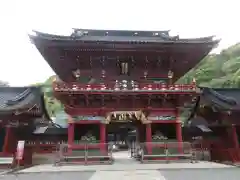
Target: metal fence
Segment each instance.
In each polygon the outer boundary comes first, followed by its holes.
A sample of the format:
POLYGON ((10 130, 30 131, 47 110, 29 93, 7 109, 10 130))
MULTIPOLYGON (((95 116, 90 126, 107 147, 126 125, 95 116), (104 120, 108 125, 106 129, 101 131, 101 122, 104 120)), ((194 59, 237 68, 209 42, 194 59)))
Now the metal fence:
POLYGON ((164 161, 169 162, 173 160, 188 160, 193 163, 193 162, 197 162, 196 154, 192 147, 191 143, 187 142, 147 142, 139 144, 140 149, 137 152, 136 158, 137 157, 143 164, 143 162, 156 161, 164 161))
MULTIPOLYGON (((145 143, 132 142, 130 148, 131 157, 141 162, 162 161, 167 163, 177 161, 188 161, 194 163, 200 161, 235 162, 240 162, 240 149, 228 148, 213 148, 211 145, 207 146, 200 143, 180 142, 143 142, 145 143)), ((56 152, 55 165, 68 164, 93 164, 106 163, 111 164, 114 162, 113 153, 113 143, 97 143, 93 144, 86 144, 76 145, 72 147, 69 147, 68 144, 61 144, 56 152)))
POLYGON ((90 164, 107 163, 112 164, 113 162, 113 158, 112 153, 113 147, 111 144, 107 143, 95 143, 97 144, 90 143, 92 144, 85 143, 87 144, 82 144, 79 146, 69 147, 69 145, 67 144, 62 144, 59 146, 59 150, 56 152, 55 165, 68 164, 90 164))

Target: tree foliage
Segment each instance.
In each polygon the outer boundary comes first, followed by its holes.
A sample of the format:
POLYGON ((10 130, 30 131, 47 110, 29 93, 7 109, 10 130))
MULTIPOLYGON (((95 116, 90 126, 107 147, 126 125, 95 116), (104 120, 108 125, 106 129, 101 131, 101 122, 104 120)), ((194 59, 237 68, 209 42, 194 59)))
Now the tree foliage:
POLYGON ((213 54, 209 55, 203 59, 200 63, 186 74, 186 75, 179 79, 178 83, 189 83, 194 78, 196 79, 197 83, 199 86, 216 88, 240 88, 240 43, 237 44, 232 46, 227 49, 223 50, 220 54, 213 54))
POLYGON ((63 106, 60 101, 59 101, 55 98, 53 94, 52 83, 56 76, 55 75, 50 77, 44 82, 42 83, 37 83, 32 85, 35 86, 40 86, 44 95, 45 104, 48 112, 51 118, 52 117, 56 117, 56 113, 57 114, 63 111, 63 106))

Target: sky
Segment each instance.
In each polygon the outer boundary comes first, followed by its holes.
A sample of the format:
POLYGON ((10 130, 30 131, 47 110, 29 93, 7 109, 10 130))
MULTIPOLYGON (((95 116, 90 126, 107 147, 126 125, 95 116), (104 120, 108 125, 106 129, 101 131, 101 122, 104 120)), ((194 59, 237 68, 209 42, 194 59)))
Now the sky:
POLYGON ((200 37, 214 35, 222 40, 217 50, 218 51, 240 41, 239 8, 240 3, 236 0, 161 0, 80 0, 6 0, 0 2, 0 80, 7 81, 13 86, 25 86, 39 82, 43 82, 54 73, 33 45, 29 41, 28 34, 32 30, 36 30, 54 34, 67 35, 71 33, 72 28, 113 29, 122 30, 171 30, 171 35, 179 35, 183 38, 200 37))

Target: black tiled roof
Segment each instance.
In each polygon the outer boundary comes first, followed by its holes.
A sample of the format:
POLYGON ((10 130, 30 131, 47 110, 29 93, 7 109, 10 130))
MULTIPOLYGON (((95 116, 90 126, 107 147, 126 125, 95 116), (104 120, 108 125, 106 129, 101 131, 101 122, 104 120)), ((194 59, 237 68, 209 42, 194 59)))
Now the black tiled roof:
POLYGON ((197 116, 189 120, 189 125, 190 127, 202 125, 207 126, 209 126, 208 122, 207 121, 207 120, 200 116, 197 116))
POLYGON ((67 137, 68 132, 67 128, 63 128, 51 127, 37 127, 34 131, 33 133, 35 134, 39 134, 52 135, 66 135, 67 137))
POLYGON ((73 33, 77 34, 86 33, 91 36, 107 36, 105 35, 112 36, 134 36, 132 35, 139 36, 150 37, 154 35, 154 34, 157 35, 164 34, 165 36, 169 36, 169 30, 159 31, 148 31, 130 30, 106 30, 88 29, 74 29, 74 31, 73 33))
POLYGON ((219 89, 203 88, 202 90, 202 94, 201 98, 202 103, 207 103, 207 105, 209 105, 217 109, 224 110, 236 110, 236 111, 240 110, 240 89, 219 89))
MULTIPOLYGON (((215 47, 220 41, 213 39, 213 36, 203 37, 199 38, 183 39, 178 36, 170 36, 168 31, 133 31, 111 30, 76 29, 73 33, 66 36, 49 34, 35 31, 34 35, 29 35, 31 41, 36 47, 47 62, 59 77, 64 81, 69 81, 72 76, 72 72, 77 63, 79 69, 84 68, 83 64, 78 62, 77 56, 90 56, 89 52, 96 52, 95 56, 113 56, 109 54, 124 56, 123 51, 126 51, 126 56, 131 56, 135 54, 135 52, 144 52, 147 56, 150 52, 157 56, 162 56, 164 62, 174 58, 175 63, 178 68, 173 68, 174 74, 174 81, 178 79, 193 67, 215 47), (172 58, 165 58, 164 53, 168 52, 173 54, 172 58), (58 63, 60 58, 63 63, 58 63), (64 68, 60 64, 65 63, 64 68), (179 52, 179 57, 175 52, 179 52), (197 52, 199 53, 192 53, 197 52)), ((166 69, 172 68, 168 67, 170 63, 166 63, 168 66, 161 68, 166 69)), ((158 61, 156 57, 154 61, 158 61)), ((85 64, 81 59, 80 61, 85 64)))
MULTIPOLYGON (((211 36, 199 38, 184 39, 180 39, 179 36, 171 36, 169 35, 169 31, 132 31, 110 30, 102 30, 82 29, 75 29, 73 33, 69 36, 65 36, 49 34, 36 31, 34 31, 36 35, 36 36, 29 35, 31 39, 38 38, 49 40, 56 40, 65 41, 72 40, 89 41, 110 42, 146 42, 153 43, 153 42, 157 43, 166 42, 187 43, 201 43, 216 42, 213 39, 214 36, 211 36)), ((216 41, 217 44, 219 42, 217 41, 216 41)))
POLYGON ((83 41, 104 41, 125 42, 132 41, 153 42, 161 42, 166 40, 161 37, 149 37, 133 36, 82 36, 81 39, 83 41))
POLYGON ((0 115, 10 115, 14 113, 19 111, 24 112, 31 112, 31 110, 36 109, 38 110, 36 114, 38 116, 46 115, 45 116, 46 118, 50 118, 49 117, 45 108, 44 99, 42 92, 40 87, 0 87, 0 115))

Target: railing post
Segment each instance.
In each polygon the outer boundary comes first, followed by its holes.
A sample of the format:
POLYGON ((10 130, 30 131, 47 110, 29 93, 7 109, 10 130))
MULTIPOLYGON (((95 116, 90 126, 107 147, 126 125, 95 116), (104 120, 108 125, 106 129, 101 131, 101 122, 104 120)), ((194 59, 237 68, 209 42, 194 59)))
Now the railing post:
POLYGON ((106 151, 106 146, 105 148, 106 142, 106 124, 102 123, 100 125, 100 149, 102 153, 105 153, 106 151))
POLYGON ((166 142, 164 146, 165 150, 165 157, 166 155, 165 159, 166 157, 166 162, 169 163, 169 155, 168 144, 166 142))
POLYGON ((237 149, 239 148, 238 136, 236 131, 236 127, 235 124, 233 124, 231 125, 231 129, 233 140, 234 148, 237 149))
POLYGON ((87 164, 88 158, 88 147, 86 143, 84 146, 84 152, 85 150, 84 157, 84 163, 87 164))
POLYGON ((148 154, 152 154, 152 133, 151 124, 149 123, 150 124, 146 124, 146 146, 148 153, 148 154))
POLYGON ((178 149, 179 153, 183 153, 183 146, 182 133, 182 129, 181 122, 179 119, 176 124, 176 136, 178 143, 178 149))
POLYGON ((70 121, 69 120, 68 127, 68 152, 71 153, 72 151, 72 147, 74 143, 74 123, 70 121))
POLYGON ((10 148, 10 143, 12 143, 11 134, 11 127, 9 126, 7 126, 5 132, 4 144, 3 148, 3 152, 6 153, 10 153, 10 149, 9 146, 10 148))

